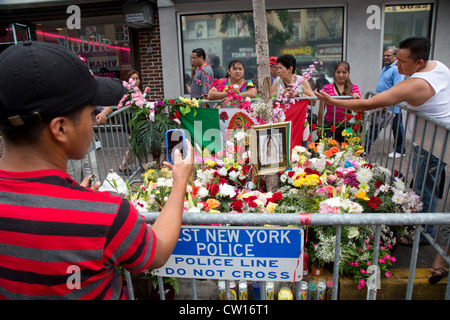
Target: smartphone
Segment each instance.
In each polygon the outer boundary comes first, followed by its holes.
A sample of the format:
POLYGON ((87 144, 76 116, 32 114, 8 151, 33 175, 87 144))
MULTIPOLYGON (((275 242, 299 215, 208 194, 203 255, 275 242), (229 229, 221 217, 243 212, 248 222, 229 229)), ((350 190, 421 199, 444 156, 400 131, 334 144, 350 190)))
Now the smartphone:
POLYGON ((88 182, 88 186, 86 187, 90 188, 95 182, 95 179, 97 175, 95 174, 91 175, 91 176, 88 182))
POLYGON ((179 129, 171 129, 173 130, 168 130, 165 135, 166 143, 166 153, 167 159, 169 163, 174 164, 174 153, 176 149, 180 150, 183 159, 187 157, 186 149, 185 134, 183 130, 179 129))

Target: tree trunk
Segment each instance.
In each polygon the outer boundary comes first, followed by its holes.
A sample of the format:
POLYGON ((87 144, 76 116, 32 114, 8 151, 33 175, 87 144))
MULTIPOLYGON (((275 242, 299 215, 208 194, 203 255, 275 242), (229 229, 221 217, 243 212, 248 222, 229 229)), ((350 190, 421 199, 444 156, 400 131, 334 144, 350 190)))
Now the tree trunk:
MULTIPOLYGON (((255 30, 255 40, 257 59, 258 85, 259 90, 258 94, 265 104, 271 111, 267 119, 263 119, 267 122, 271 121, 273 106, 272 108, 271 80, 270 76, 269 53, 267 27, 267 21, 265 5, 265 0, 252 0, 253 8, 253 15, 255 30)), ((273 192, 279 188, 279 179, 278 174, 264 176, 267 191, 273 192)))
MULTIPOLYGON (((269 53, 267 29, 267 21, 265 5, 265 0, 252 0, 253 4, 253 15, 255 30, 255 42, 257 58, 258 86, 259 91, 258 94, 265 104, 272 106, 271 84, 269 60, 269 53)), ((267 121, 271 119, 263 119, 267 121)))

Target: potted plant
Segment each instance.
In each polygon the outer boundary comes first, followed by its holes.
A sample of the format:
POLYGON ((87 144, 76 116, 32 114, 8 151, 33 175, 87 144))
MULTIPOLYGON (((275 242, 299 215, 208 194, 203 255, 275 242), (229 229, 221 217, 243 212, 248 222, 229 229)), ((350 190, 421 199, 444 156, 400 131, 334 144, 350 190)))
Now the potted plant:
POLYGON ((155 159, 163 153, 163 146, 166 130, 173 129, 179 127, 180 121, 180 113, 173 109, 173 100, 162 99, 155 102, 151 102, 146 99, 149 89, 150 88, 146 88, 143 94, 136 90, 134 85, 134 81, 130 78, 129 82, 122 82, 127 91, 118 105, 119 109, 124 107, 131 106, 133 110, 131 119, 128 124, 131 130, 130 139, 130 148, 135 155, 140 157, 150 155, 155 159))

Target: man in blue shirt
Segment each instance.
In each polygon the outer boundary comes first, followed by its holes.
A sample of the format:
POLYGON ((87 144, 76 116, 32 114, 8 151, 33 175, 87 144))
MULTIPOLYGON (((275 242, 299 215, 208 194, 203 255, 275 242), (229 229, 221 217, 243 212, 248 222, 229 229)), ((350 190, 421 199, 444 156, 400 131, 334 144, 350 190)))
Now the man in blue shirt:
MULTIPOLYGON (((384 49, 383 54, 383 58, 384 66, 380 75, 376 88, 376 92, 379 93, 387 90, 404 79, 404 75, 399 73, 396 65, 397 55, 397 48, 394 46, 389 46, 384 49)), ((405 153, 405 148, 402 149, 402 146, 404 138, 404 130, 402 118, 402 110, 396 106, 390 106, 389 111, 394 112, 394 118, 392 124, 392 130, 394 138, 394 151, 387 156, 390 158, 401 158, 405 153)))

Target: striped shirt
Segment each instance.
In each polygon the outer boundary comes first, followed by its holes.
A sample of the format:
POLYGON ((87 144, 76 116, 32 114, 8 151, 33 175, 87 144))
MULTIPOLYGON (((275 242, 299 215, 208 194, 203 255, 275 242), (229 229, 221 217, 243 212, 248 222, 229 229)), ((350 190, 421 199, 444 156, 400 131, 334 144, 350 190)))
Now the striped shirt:
POLYGON ((149 267, 155 252, 156 237, 151 229, 145 224, 144 219, 127 200, 107 192, 99 192, 82 187, 65 173, 59 170, 44 170, 28 172, 9 172, 0 170, 0 299, 124 299, 122 292, 122 277, 117 266, 121 266, 131 272, 141 272, 149 267))

